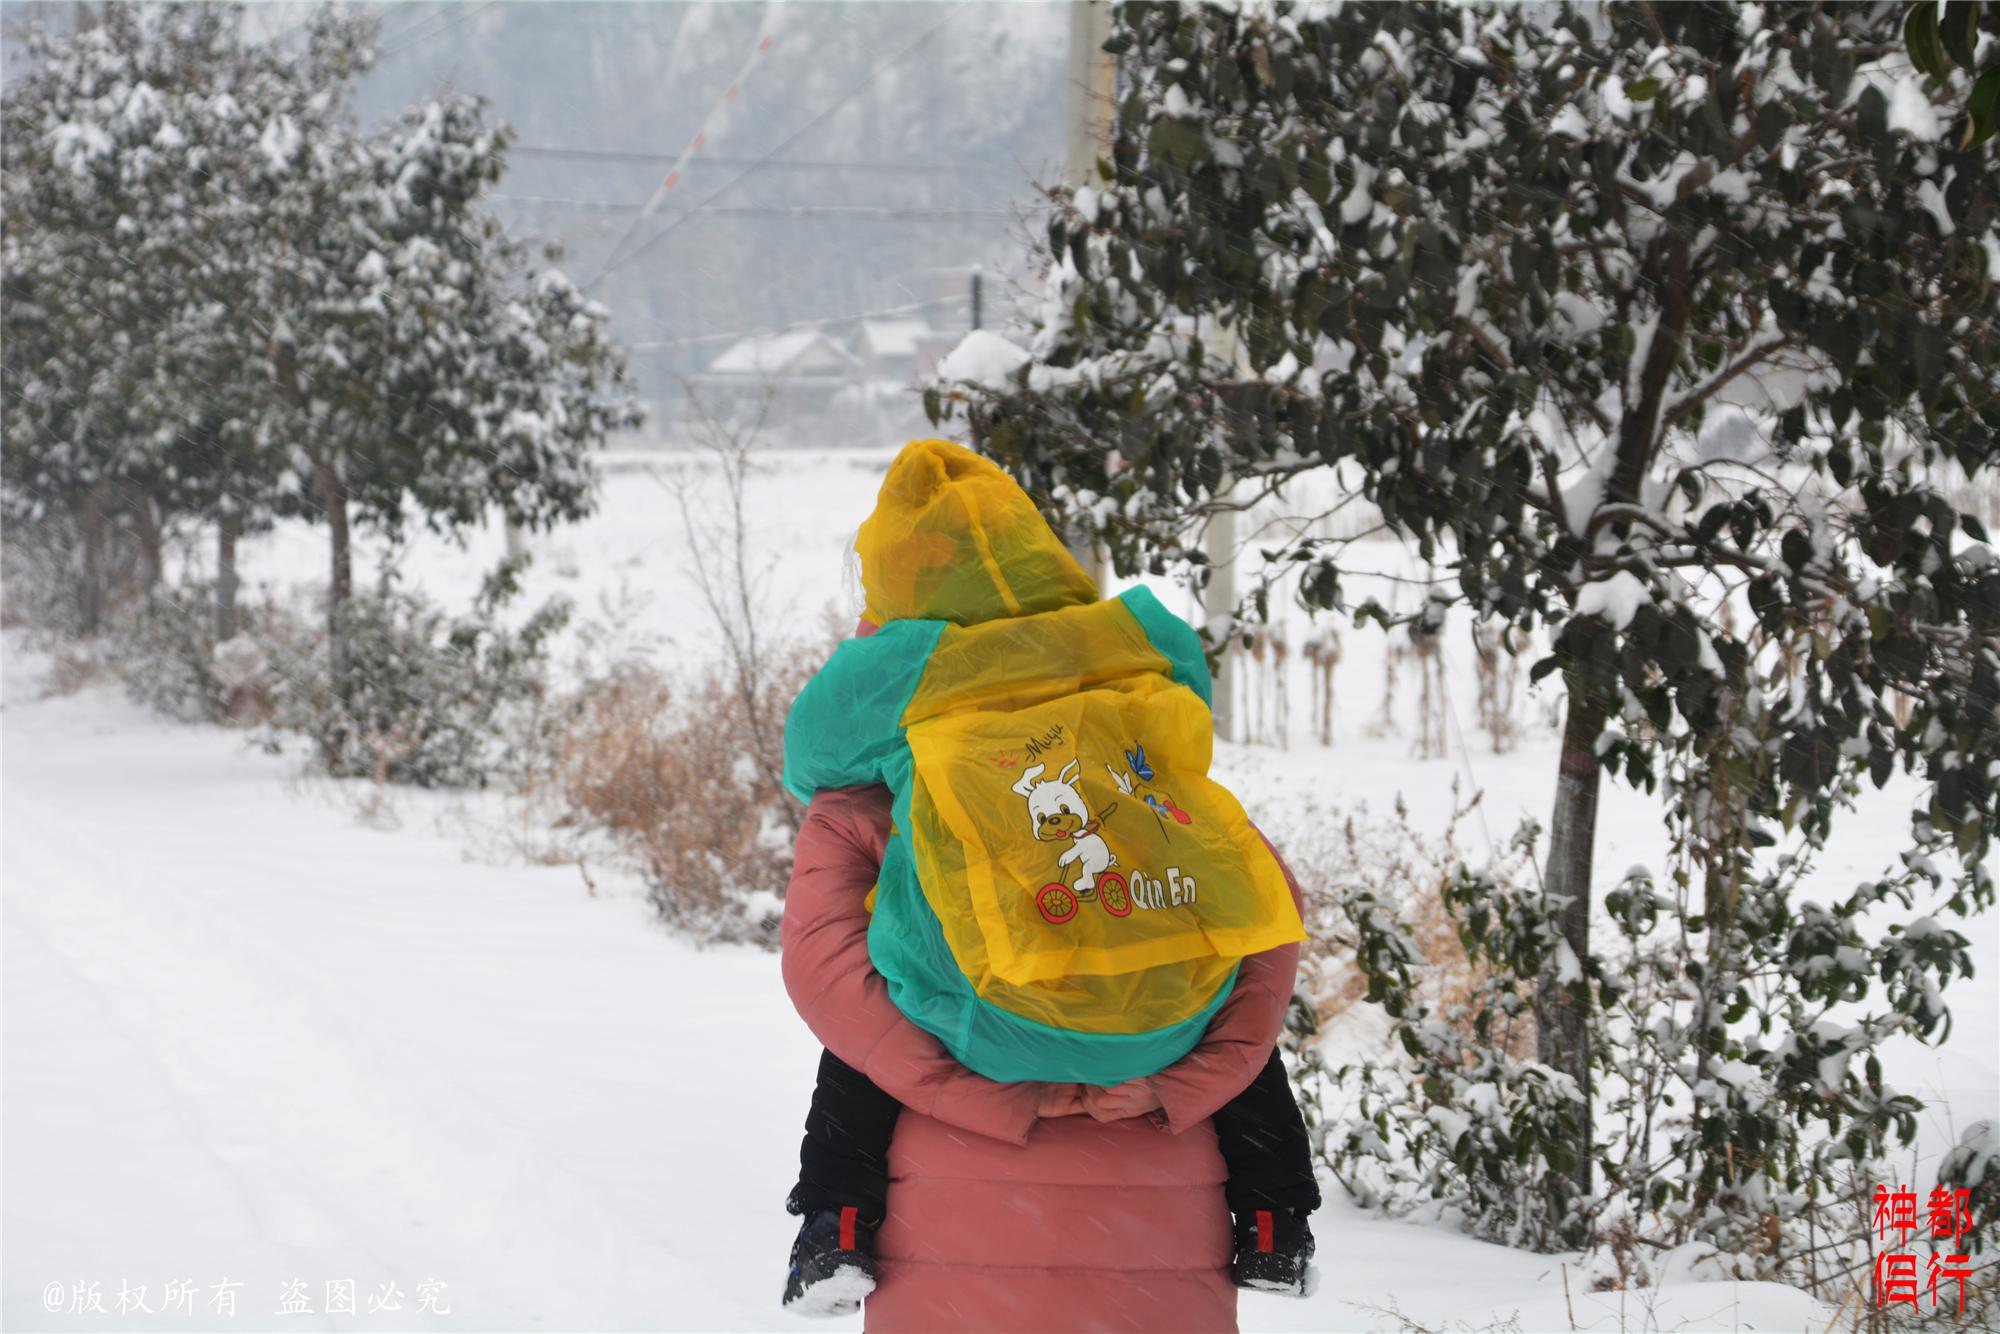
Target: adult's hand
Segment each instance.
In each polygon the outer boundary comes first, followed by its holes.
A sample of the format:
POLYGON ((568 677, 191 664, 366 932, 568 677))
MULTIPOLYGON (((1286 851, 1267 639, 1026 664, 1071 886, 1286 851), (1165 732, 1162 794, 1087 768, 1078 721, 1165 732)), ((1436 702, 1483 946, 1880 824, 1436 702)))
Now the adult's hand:
POLYGON ((1083 1108, 1098 1122, 1108 1122, 1142 1115, 1161 1109, 1162 1105, 1159 1095, 1148 1079, 1139 1078, 1109 1088, 1089 1087, 1083 1091, 1083 1108))
POLYGON ((1039 1118, 1053 1118, 1080 1114, 1085 1111, 1082 1086, 1074 1083, 1046 1083, 1042 1087, 1037 1113, 1039 1118))

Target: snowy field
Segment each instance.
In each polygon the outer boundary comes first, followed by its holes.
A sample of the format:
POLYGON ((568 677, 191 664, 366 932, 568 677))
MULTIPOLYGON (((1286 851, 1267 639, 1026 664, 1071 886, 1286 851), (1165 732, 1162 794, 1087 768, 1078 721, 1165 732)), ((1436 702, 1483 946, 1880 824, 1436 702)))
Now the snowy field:
MULTIPOLYGON (((817 1050, 785 998, 775 956, 734 948, 695 948, 657 925, 636 880, 521 863, 505 853, 503 801, 396 791, 389 818, 362 815, 361 786, 304 777, 296 759, 258 753, 239 734, 152 718, 108 685, 45 698, 46 659, 9 637, 4 679, 4 931, 4 1275, 0 1322, 6 1329, 637 1329, 842 1328, 785 1317, 776 1301, 794 1221, 783 1213, 817 1050), (329 1314, 329 1284, 353 1282, 355 1314, 329 1314), (188 1304, 165 1308, 170 1283, 192 1289, 188 1304)), ((1334 1194, 1315 1223, 1325 1281, 1309 1302, 1245 1294, 1240 1318, 1247 1329, 1393 1329, 1402 1315, 1428 1328, 1824 1330, 1832 1314, 1791 1288, 1693 1281, 1682 1266, 1654 1291, 1588 1293, 1570 1261, 1486 1246, 1441 1227, 1373 1220, 1334 1194)), ((1413 721, 1370 735, 1382 698, 1383 636, 1346 629, 1334 747, 1312 744, 1295 631, 1290 746, 1221 746, 1218 771, 1280 842, 1362 806, 1384 815, 1400 793, 1420 830, 1442 825, 1455 779, 1488 794, 1469 836, 1505 839, 1522 813, 1546 818, 1556 765, 1545 696, 1525 695, 1523 744, 1496 756, 1473 724, 1471 648, 1461 625, 1444 636, 1452 742, 1446 759, 1412 757, 1413 721)), ((560 591, 579 605, 570 646, 698 663, 710 652, 674 496, 642 459, 617 457, 596 519, 533 539, 528 603, 560 591)), ((804 629, 859 607, 845 553, 888 451, 768 454, 752 489, 755 548, 768 555, 770 614, 804 629)), ((2000 1116, 2000 922, 1973 922, 1978 977, 1951 992, 1957 1027, 1946 1047, 1895 1046, 1885 1073, 1928 1103, 1908 1179, 1929 1186, 1937 1153, 1972 1119, 2000 1116)), ((1820 872, 1829 893, 1884 866, 1901 844, 1910 789, 1891 788, 1850 820, 1820 872)), ((425 539, 394 558, 404 578, 461 605, 503 548, 489 531, 459 550, 425 539)), ((1665 840, 1656 805, 1608 786, 1600 822, 1600 874, 1659 857, 1665 840)), ((246 577, 283 593, 321 576, 323 533, 289 527, 246 544, 246 577)), ((1357 552, 1384 573, 1413 568, 1399 547, 1357 552)), ((383 555, 364 542, 358 578, 383 555)))

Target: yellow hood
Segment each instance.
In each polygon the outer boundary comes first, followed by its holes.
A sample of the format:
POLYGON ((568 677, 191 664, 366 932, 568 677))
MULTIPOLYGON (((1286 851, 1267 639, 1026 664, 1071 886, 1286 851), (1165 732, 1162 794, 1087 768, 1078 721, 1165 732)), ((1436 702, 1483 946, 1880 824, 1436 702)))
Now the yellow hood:
POLYGON ((868 620, 879 625, 897 619, 940 619, 963 625, 1042 612, 1098 600, 1098 590, 1018 485, 994 463, 949 441, 930 439, 909 443, 892 462, 872 514, 862 525, 857 540, 868 620))

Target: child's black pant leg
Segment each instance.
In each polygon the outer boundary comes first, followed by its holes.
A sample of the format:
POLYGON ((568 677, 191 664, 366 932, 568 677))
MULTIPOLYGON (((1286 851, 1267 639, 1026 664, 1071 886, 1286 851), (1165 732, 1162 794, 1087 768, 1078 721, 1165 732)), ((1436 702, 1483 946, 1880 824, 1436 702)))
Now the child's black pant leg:
POLYGON ((1296 1103, 1282 1059, 1274 1048, 1263 1070, 1244 1091, 1214 1114, 1220 1149, 1230 1176, 1225 1188, 1228 1205, 1233 1213, 1285 1209, 1312 1211, 1320 1205, 1320 1194, 1313 1167, 1305 1124, 1296 1103))
POLYGON ((787 1206, 794 1214, 852 1206, 860 1209, 862 1222, 879 1225, 886 1213, 889 1146, 901 1104, 861 1073, 824 1050, 802 1140, 800 1177, 787 1206))

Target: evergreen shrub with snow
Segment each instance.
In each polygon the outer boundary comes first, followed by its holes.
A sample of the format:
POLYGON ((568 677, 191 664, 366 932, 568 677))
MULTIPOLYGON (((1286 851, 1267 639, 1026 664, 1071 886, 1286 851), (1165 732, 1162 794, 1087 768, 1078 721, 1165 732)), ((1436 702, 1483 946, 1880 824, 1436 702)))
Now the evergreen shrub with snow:
POLYGON ((143 593, 143 580, 127 544, 106 539, 103 532, 87 560, 83 515, 55 510, 36 518, 17 516, 0 523, 0 623, 62 640, 79 641, 101 630, 104 617, 129 604, 143 593))
POLYGON ((335 690, 325 622, 275 599, 242 608, 237 636, 217 641, 211 587, 198 579, 156 588, 106 622, 99 654, 134 699, 175 719, 259 727, 267 750, 282 752, 294 738, 307 741, 313 761, 331 776, 444 788, 478 788, 519 778, 549 745, 549 642, 569 619, 569 603, 558 597, 510 625, 507 611, 518 594, 519 565, 509 562, 488 576, 468 613, 453 614, 389 579, 354 598, 350 643, 351 689, 335 690))
POLYGON ((134 700, 179 720, 249 726, 268 721, 269 700, 277 684, 272 665, 275 657, 299 657, 298 645, 312 642, 317 632, 293 607, 268 598, 242 609, 234 637, 218 642, 211 584, 194 578, 157 585, 110 612, 96 641, 82 650, 116 675, 134 700))
MULTIPOLYGON (((1389 957, 1361 957, 1362 941, 1420 967, 1401 984, 1396 1003, 1405 1012, 1419 1006, 1431 1014, 1463 1015, 1490 979, 1490 968, 1466 952, 1443 892, 1463 871, 1462 827, 1484 799, 1480 794, 1460 801, 1455 783, 1453 812, 1441 829, 1418 828, 1400 798, 1388 815, 1328 809, 1308 794, 1301 809, 1285 818, 1281 847, 1302 893, 1302 914, 1309 937, 1301 948, 1299 980, 1282 1039, 1315 1151, 1331 1165, 1333 1148, 1342 1133, 1336 1086, 1353 1072, 1336 1069, 1326 1038, 1337 1037, 1348 1047, 1374 1051, 1393 1030, 1383 978, 1389 957)), ((1505 1057, 1523 1058, 1535 1048, 1532 1018, 1522 1014, 1487 1036, 1505 1057)), ((1523 838, 1505 848, 1486 873, 1509 879, 1526 874, 1533 840, 1523 838)), ((1368 1188, 1350 1173, 1346 1178, 1365 1196, 1368 1188)))
MULTIPOLYGON (((1515 866, 1508 877, 1460 866, 1442 893, 1465 949, 1485 970, 1477 992, 1460 1003, 1432 1004, 1419 993, 1429 963, 1400 907, 1363 888, 1343 896, 1355 958, 1409 1062, 1355 1063, 1336 1072, 1357 1112, 1328 1143, 1327 1162, 1360 1199, 1398 1209, 1430 1197, 1456 1207, 1478 1234, 1538 1250, 1580 1245, 1622 1221, 1660 1246, 1698 1241, 1729 1258, 1735 1277, 1807 1279, 1806 1261, 1833 1238, 1863 1239, 1870 1215, 1855 1205, 1856 1171, 1882 1162, 1888 1144, 1911 1140, 1922 1104, 1884 1085, 1875 1049, 1886 1036, 1935 1020, 1940 986, 1971 971, 1964 938, 1924 917, 1875 937, 1859 926, 1874 905, 1909 894, 1922 881, 1912 873, 1864 885, 1834 904, 1795 899, 1807 862, 1788 857, 1747 891, 1758 901, 1714 957, 1729 960, 1727 1037, 1704 1051, 1702 965, 1686 958, 1683 942, 1704 933, 1680 876, 1661 881, 1638 867, 1606 897, 1617 944, 1583 961, 1568 953, 1549 897, 1515 866), (1530 1021, 1538 978, 1553 971, 1588 1016, 1596 1115, 1594 1198, 1578 1198, 1567 1171, 1585 1101, 1573 1080, 1537 1061, 1519 1058, 1510 1030, 1530 1021)), ((1973 1206, 1982 1233, 1994 1225, 1991 1196, 1973 1206)))
POLYGON ((2000 1240, 2000 1120, 1982 1119, 1972 1123, 1961 1133, 1958 1143, 1946 1154, 1939 1167, 1939 1182, 1943 1187, 1967 1190, 1976 1236, 1982 1247, 1990 1248, 2000 1240))
POLYGON ((103 638, 103 656, 135 700, 182 721, 219 721, 223 716, 227 692, 215 675, 215 627, 210 590, 206 584, 191 582, 156 588, 110 620, 103 638))
POLYGON ((568 621, 570 605, 560 597, 546 602, 514 626, 502 614, 518 592, 517 567, 508 563, 487 578, 470 612, 453 615, 385 577, 379 589, 352 597, 343 683, 336 684, 332 651, 323 630, 306 637, 283 637, 264 644, 269 662, 269 743, 281 750, 288 734, 306 738, 318 763, 333 776, 443 788, 478 788, 517 772, 527 761, 522 748, 538 744, 537 720, 548 691, 548 641, 568 621))

